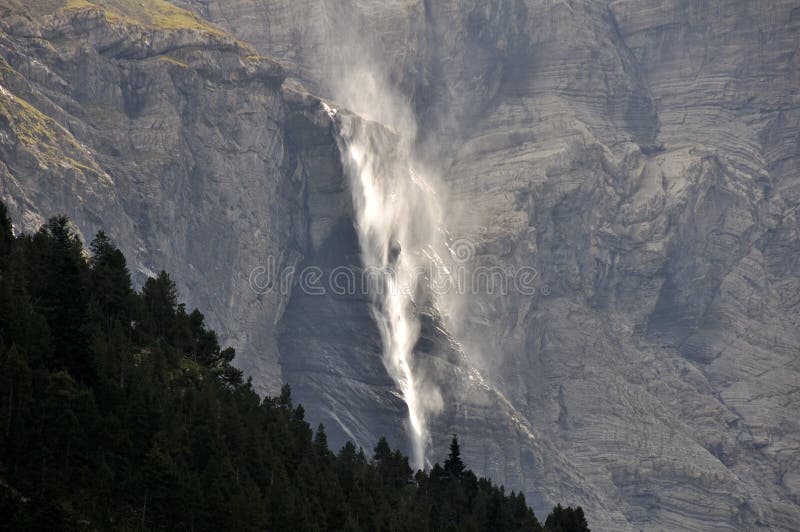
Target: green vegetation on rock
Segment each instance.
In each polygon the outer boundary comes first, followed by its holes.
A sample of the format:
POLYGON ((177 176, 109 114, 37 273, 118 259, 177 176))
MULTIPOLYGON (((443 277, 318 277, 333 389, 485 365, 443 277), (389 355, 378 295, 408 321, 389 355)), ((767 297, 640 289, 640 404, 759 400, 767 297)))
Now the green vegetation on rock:
POLYGON ((221 30, 211 25, 189 11, 175 6, 164 0, 0 0, 0 5, 34 16, 52 14, 60 11, 93 9, 102 12, 110 22, 119 22, 140 26, 146 29, 157 30, 175 30, 190 29, 213 34, 224 34, 221 30))
POLYGON ((16 81, 20 74, 14 70, 2 56, 0 56, 0 124, 8 128, 22 148, 28 152, 41 167, 66 166, 83 174, 104 177, 104 173, 91 158, 72 134, 50 117, 46 115, 23 98, 13 93, 6 87, 7 83, 16 81))

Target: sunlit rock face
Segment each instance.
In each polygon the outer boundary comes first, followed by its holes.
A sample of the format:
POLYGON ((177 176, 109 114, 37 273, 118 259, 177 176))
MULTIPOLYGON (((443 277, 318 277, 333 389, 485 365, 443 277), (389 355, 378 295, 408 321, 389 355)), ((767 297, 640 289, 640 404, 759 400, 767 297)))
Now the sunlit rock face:
POLYGON ((447 185, 450 234, 474 243, 472 266, 536 269, 536 293, 471 293, 459 326, 447 331, 435 309, 421 305, 422 328, 417 350, 420 371, 438 384, 445 409, 431 420, 434 460, 444 456, 449 435, 458 432, 467 464, 512 489, 523 489, 539 513, 555 502, 583 505, 596 530, 796 529, 800 518, 800 398, 800 335, 799 132, 800 6, 796 2, 606 1, 427 1, 175 0, 273 59, 249 67, 243 45, 189 33, 158 33, 159 50, 142 47, 142 39, 93 19, 27 20, 4 16, 3 56, 18 75, 3 72, 2 86, 69 130, 53 135, 55 149, 81 165, 44 164, 2 124, 2 197, 10 203, 17 225, 30 230, 51 212, 67 212, 87 235, 103 225, 119 240, 135 270, 168 269, 184 293, 240 351, 240 362, 264 392, 288 380, 313 421, 323 421, 336 445, 348 437, 367 447, 382 433, 407 450, 405 406, 380 360, 381 342, 365 297, 312 296, 301 291, 250 290, 249 273, 273 256, 279 267, 316 265, 327 271, 343 264, 361 265, 351 200, 334 125, 315 96, 334 97, 337 73, 345 72, 352 55, 331 56, 330 43, 346 43, 371 54, 417 115, 417 152, 447 185))

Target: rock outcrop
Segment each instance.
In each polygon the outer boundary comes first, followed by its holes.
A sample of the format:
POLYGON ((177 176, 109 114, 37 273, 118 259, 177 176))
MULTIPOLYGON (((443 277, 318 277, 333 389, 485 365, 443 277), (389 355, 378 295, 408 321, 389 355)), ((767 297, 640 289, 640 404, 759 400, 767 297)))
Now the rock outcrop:
POLYGON ((181 14, 182 25, 130 20, 107 8, 53 9, 38 14, 7 0, 2 9, 0 84, 0 192, 20 229, 33 230, 48 213, 67 212, 87 236, 103 225, 114 235, 141 276, 161 267, 174 273, 182 291, 239 350, 243 366, 265 392, 288 380, 314 420, 325 422, 333 442, 349 437, 366 446, 382 433, 402 443, 404 408, 379 360, 380 343, 364 297, 313 294, 252 283, 252 272, 316 265, 324 271, 359 263, 349 195, 339 159, 335 125, 317 96, 333 97, 332 78, 348 57, 332 58, 328 44, 346 41, 369 51, 415 108, 420 154, 440 171, 453 205, 450 232, 473 243, 473 267, 537 270, 536 294, 479 290, 469 295, 462 327, 446 332, 430 308, 419 347, 428 374, 440 383, 446 408, 433 422, 435 457, 443 456, 450 433, 460 434, 467 463, 510 488, 524 490, 539 513, 555 501, 583 505, 594 528, 621 530, 796 529, 800 520, 800 395, 800 216, 800 99, 800 5, 796 1, 722 2, 638 0, 388 1, 311 2, 306 0, 175 0, 201 18, 181 14))

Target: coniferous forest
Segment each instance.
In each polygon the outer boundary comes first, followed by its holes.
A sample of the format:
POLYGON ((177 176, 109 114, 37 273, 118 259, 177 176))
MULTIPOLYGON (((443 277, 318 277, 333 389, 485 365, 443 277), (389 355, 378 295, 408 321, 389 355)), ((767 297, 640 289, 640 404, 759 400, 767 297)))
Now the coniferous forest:
POLYGON ((314 431, 305 419, 303 406, 293 404, 288 384, 279 397, 261 399, 232 364, 234 350, 220 348, 216 334, 205 326, 203 315, 180 304, 175 286, 166 272, 147 280, 139 293, 133 289, 124 256, 101 230, 86 251, 65 217, 54 217, 35 234, 15 236, 4 205, 0 204, 0 526, 16 530, 293 530, 298 531, 511 530, 589 531, 582 509, 556 506, 542 525, 521 494, 509 493, 465 468, 455 436, 447 459, 427 472, 412 471, 405 456, 382 438, 369 454, 349 443, 336 453, 330 451, 322 425, 314 431))

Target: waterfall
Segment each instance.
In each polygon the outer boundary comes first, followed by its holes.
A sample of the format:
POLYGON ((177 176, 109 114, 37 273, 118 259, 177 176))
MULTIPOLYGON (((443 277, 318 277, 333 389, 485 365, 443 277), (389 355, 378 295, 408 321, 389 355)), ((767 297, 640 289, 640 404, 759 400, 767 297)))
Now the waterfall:
MULTIPOLYGON (((435 386, 427 382, 415 362, 414 348, 420 335, 419 310, 430 293, 426 286, 432 268, 443 267, 443 252, 446 248, 443 227, 443 210, 431 181, 414 163, 413 151, 409 139, 378 124, 347 114, 335 117, 339 127, 340 149, 352 192, 356 226, 371 304, 371 312, 381 336, 384 366, 396 385, 408 411, 407 427, 410 439, 412 464, 415 468, 425 468, 426 452, 430 442, 428 423, 431 415, 441 409, 441 398, 435 386)), ((333 109, 328 108, 329 115, 337 115, 333 109)))

